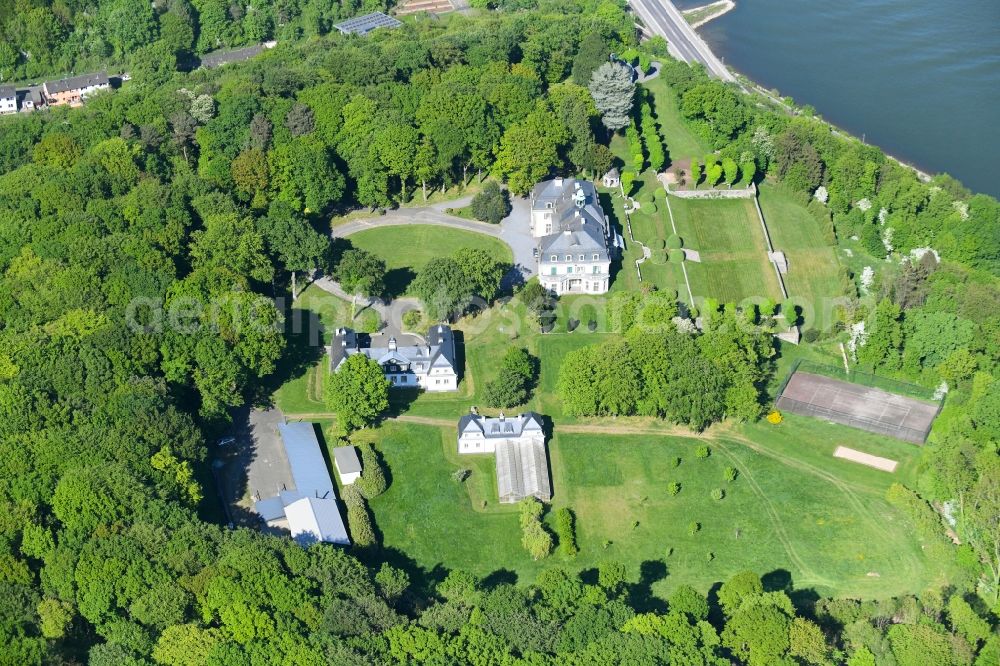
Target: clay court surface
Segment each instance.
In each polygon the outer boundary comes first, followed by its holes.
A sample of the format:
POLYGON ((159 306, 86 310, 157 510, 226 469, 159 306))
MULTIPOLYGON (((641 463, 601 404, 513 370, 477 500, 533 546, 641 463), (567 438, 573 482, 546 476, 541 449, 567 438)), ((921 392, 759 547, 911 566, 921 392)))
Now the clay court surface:
POLYGON ((897 461, 869 454, 842 446, 838 446, 834 453, 834 457, 840 458, 888 472, 893 472, 898 465, 897 461))
POLYGON ((795 372, 776 402, 779 409, 824 419, 915 443, 923 443, 938 410, 938 404, 906 397, 875 388, 864 386, 805 372, 795 372))

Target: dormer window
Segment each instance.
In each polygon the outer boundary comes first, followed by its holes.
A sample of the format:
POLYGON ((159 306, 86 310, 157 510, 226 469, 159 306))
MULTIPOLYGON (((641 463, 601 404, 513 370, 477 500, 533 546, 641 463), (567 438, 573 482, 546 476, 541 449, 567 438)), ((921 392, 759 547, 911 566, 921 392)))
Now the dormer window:
POLYGON ((572 255, 567 254, 565 259, 567 262, 572 261, 572 255))
POLYGON ((551 201, 546 203, 546 207, 547 209, 551 209, 553 208, 553 204, 551 201))
POLYGON ((599 254, 595 253, 593 256, 593 260, 595 261, 598 261, 599 259, 599 254))
POLYGON ((550 260, 551 262, 555 262, 558 260, 556 255, 551 255, 550 260))
POLYGON ((585 261, 585 256, 584 254, 580 254, 579 257, 579 261, 585 261))

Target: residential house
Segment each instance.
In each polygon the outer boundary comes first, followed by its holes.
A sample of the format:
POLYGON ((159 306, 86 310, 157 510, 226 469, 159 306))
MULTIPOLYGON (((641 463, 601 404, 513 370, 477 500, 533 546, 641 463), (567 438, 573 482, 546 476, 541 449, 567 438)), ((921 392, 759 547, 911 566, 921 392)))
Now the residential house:
POLYGON ((269 527, 288 529, 293 539, 304 546, 318 542, 323 542, 349 545, 350 541, 337 502, 333 483, 329 473, 312 423, 303 422, 277 425, 288 461, 294 488, 284 488, 275 496, 255 501, 255 510, 269 527))
POLYGON ((497 417, 484 417, 474 411, 458 420, 458 450, 459 454, 495 453, 498 494, 500 503, 515 503, 531 495, 542 501, 550 501, 552 495, 548 469, 548 463, 542 419, 540 415, 530 412, 511 418, 505 417, 502 413, 497 417))
POLYGON ((341 446, 333 449, 333 461, 342 485, 350 485, 360 478, 362 470, 362 466, 358 456, 355 446, 341 446))
POLYGON ((538 239, 538 273, 541 286, 558 295, 570 293, 602 294, 608 291, 610 284, 610 268, 612 253, 620 243, 600 205, 595 187, 591 182, 574 179, 557 178, 537 184, 531 195, 531 235, 538 239))
POLYGON ((0 86, 0 115, 12 114, 17 112, 17 96, 15 88, 7 86, 0 86))
POLYGON ((454 391, 458 390, 458 369, 454 334, 450 327, 445 325, 435 325, 429 329, 425 342, 416 337, 411 345, 398 345, 395 337, 390 337, 386 346, 372 346, 370 337, 344 327, 337 330, 330 348, 330 369, 335 372, 347 357, 356 354, 363 354, 379 363, 394 388, 420 388, 430 392, 454 391))
POLYGON ((82 105, 86 97, 102 90, 110 89, 110 83, 106 72, 91 73, 43 83, 42 88, 45 101, 50 106, 68 105, 73 107, 82 105))

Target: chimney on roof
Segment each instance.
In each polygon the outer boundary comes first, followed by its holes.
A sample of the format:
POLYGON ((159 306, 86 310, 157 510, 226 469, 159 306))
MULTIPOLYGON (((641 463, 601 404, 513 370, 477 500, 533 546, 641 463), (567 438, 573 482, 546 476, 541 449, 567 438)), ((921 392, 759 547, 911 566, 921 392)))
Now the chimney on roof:
POLYGON ((563 185, 563 179, 562 177, 558 177, 554 179, 554 183, 556 187, 560 187, 560 189, 563 185))
POLYGON ((501 411, 499 414, 499 418, 502 422, 503 421, 505 420, 505 416, 503 412, 501 411))
POLYGON ((388 347, 389 351, 396 351, 397 349, 397 342, 395 338, 391 336, 388 342, 388 347))
POLYGON ((474 415, 478 415, 478 411, 477 406, 473 405, 471 406, 470 407, 470 413, 474 415))

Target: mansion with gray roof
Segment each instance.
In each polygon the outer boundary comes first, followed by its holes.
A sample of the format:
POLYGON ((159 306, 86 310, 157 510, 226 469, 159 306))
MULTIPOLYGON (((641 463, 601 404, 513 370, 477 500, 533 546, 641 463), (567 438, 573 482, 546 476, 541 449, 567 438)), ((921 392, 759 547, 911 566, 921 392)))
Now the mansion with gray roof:
POLYGON ((458 424, 458 450, 459 454, 495 453, 498 496, 501 503, 514 503, 531 496, 543 501, 551 501, 552 494, 548 471, 548 463, 542 419, 537 413, 530 412, 512 417, 505 417, 502 413, 497 417, 485 417, 473 412, 462 417, 458 424))
POLYGON ((617 244, 617 237, 601 207, 593 183, 570 178, 556 178, 537 184, 531 194, 531 235, 538 240, 538 274, 541 285, 557 295, 570 293, 603 294, 609 290, 611 255, 617 244))
POLYGON ((419 388, 431 392, 456 391, 458 387, 458 369, 454 334, 450 327, 445 325, 435 325, 430 328, 425 341, 410 345, 399 345, 394 337, 390 337, 385 346, 373 346, 370 337, 347 328, 337 329, 330 348, 330 369, 335 372, 349 356, 360 353, 379 363, 392 387, 405 388, 419 388))

